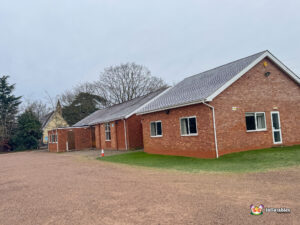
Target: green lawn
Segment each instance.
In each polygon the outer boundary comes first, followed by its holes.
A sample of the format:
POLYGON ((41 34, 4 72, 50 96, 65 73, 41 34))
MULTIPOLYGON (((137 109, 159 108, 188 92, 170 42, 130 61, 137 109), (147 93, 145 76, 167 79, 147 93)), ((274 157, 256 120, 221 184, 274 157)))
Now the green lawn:
POLYGON ((97 158, 101 161, 104 161, 131 165, 157 168, 164 169, 168 169, 192 172, 206 171, 213 172, 253 172, 269 170, 300 165, 300 145, 297 146, 273 148, 249 151, 230 154, 222 156, 218 159, 203 159, 187 157, 150 154, 142 152, 136 152, 117 155, 109 156, 102 158, 97 158))

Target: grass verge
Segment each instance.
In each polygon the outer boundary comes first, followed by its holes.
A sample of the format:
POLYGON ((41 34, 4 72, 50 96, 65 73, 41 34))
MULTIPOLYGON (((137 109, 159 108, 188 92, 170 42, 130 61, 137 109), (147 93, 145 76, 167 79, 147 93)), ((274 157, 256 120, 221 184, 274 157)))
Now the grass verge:
POLYGON ((198 172, 202 171, 215 172, 254 172, 270 170, 281 168, 296 166, 300 166, 300 144, 295 146, 285 147, 281 147, 241 152, 229 154, 222 156, 218 159, 203 159, 187 157, 150 154, 143 152, 136 152, 110 156, 99 158, 97 160, 131 165, 165 169, 169 169, 190 172, 198 172))

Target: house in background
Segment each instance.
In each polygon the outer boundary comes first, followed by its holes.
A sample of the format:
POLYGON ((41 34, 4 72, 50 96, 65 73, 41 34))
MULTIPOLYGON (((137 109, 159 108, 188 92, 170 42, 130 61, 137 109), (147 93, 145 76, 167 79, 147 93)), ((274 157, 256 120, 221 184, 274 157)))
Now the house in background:
POLYGON ((42 140, 43 144, 47 144, 48 142, 48 131, 58 128, 63 127, 67 127, 68 125, 68 124, 64 119, 62 116, 62 110, 61 105, 59 99, 55 110, 44 116, 44 118, 42 118, 42 126, 43 136, 42 140))
POLYGON ((149 153, 176 155, 209 158, 214 158, 229 153, 247 150, 265 148, 276 146, 300 144, 300 78, 268 51, 264 51, 256 54, 187 78, 165 92, 139 110, 136 114, 142 116, 144 150, 149 153))
POLYGON ((50 152, 62 152, 70 150, 79 150, 87 148, 122 150, 135 149, 143 148, 143 141, 141 117, 136 115, 136 111, 161 94, 166 89, 161 89, 147 95, 133 99, 129 101, 96 111, 82 120, 78 122, 71 127, 51 130, 49 133, 50 140, 48 146, 50 152))

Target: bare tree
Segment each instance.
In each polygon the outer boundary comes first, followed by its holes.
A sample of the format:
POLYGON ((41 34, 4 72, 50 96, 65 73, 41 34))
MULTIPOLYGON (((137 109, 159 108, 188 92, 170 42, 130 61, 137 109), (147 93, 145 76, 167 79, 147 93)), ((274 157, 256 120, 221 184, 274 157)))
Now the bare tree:
POLYGON ((151 75, 150 70, 144 66, 133 63, 127 63, 116 66, 112 66, 104 69, 104 71, 101 75, 99 80, 94 83, 95 87, 95 91, 100 95, 106 99, 112 104, 116 104, 124 102, 135 98, 141 96, 145 95, 151 92, 167 86, 165 82, 160 78, 151 75))
POLYGON ((81 83, 75 86, 70 90, 66 90, 64 93, 59 96, 60 102, 61 100, 62 105, 67 106, 71 105, 74 101, 76 97, 77 96, 81 93, 86 93, 92 95, 96 95, 101 96, 101 92, 99 92, 98 87, 94 82, 83 82, 85 83, 81 83))
POLYGON ((33 100, 25 99, 21 106, 21 112, 26 112, 24 111, 28 110, 32 111, 35 116, 37 117, 40 122, 42 122, 43 117, 49 113, 51 112, 52 107, 49 107, 47 104, 40 100, 33 100))

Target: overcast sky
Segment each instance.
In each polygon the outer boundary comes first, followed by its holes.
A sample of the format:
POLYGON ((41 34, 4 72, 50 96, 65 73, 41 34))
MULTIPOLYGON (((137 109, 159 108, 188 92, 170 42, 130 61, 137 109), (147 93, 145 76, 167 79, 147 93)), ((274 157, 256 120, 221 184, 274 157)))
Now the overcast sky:
POLYGON ((0 0, 0 75, 11 75, 10 81, 17 84, 16 94, 21 95, 27 98, 37 99, 45 97, 45 90, 53 96, 59 94, 80 82, 96 80, 105 67, 122 63, 133 62, 147 66, 155 76, 159 76, 171 84, 179 81, 186 77, 237 59, 268 49, 299 76, 300 70, 300 1, 256 0, 249 1, 219 0, 198 1, 188 0, 177 1, 171 0, 149 1, 131 0, 20 0, 0 0))

